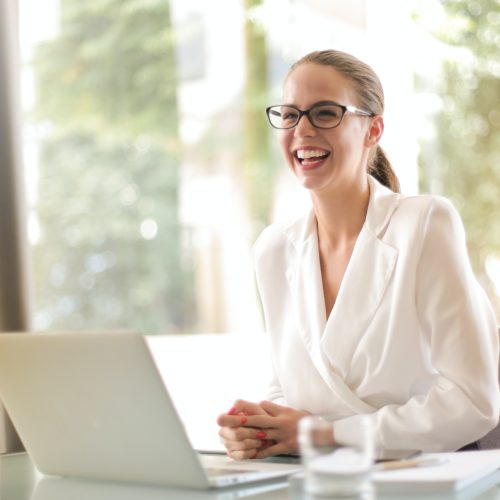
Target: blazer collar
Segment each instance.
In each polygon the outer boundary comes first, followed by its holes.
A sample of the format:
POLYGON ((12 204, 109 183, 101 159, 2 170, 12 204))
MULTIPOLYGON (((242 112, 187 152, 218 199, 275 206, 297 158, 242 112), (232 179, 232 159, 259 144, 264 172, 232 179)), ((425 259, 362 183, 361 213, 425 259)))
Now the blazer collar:
MULTIPOLYGON (((385 231, 391 217, 399 202, 400 196, 384 186, 372 176, 368 174, 368 179, 370 190, 370 195, 367 213, 363 228, 367 230, 375 236, 380 237, 385 231)), ((317 238, 316 218, 312 208, 307 215, 307 216, 293 222, 284 228, 284 232, 297 249, 298 249, 312 238, 317 238)))
POLYGON ((394 192, 384 186, 372 176, 368 175, 368 179, 370 188, 370 198, 365 222, 365 226, 374 236, 379 237, 384 233, 387 226, 394 211, 398 206, 400 198, 400 194, 394 192))

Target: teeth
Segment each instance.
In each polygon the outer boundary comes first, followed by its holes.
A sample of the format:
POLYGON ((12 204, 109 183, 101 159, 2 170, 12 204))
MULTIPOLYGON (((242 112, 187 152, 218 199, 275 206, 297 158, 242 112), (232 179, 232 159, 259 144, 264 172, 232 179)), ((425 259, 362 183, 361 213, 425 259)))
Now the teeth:
POLYGON ((326 155, 327 154, 325 151, 317 150, 297 150, 297 157, 301 159, 306 159, 316 157, 321 157, 326 155))

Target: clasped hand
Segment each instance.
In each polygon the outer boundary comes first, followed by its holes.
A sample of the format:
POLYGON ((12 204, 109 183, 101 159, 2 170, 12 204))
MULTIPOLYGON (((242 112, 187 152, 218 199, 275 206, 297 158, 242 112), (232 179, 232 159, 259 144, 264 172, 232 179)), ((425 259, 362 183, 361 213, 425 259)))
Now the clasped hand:
POLYGON ((237 399, 229 412, 218 417, 217 422, 221 427, 219 433, 230 457, 237 460, 263 458, 281 454, 298 454, 297 432, 299 420, 310 413, 278 405, 269 401, 264 401, 258 404, 237 399))

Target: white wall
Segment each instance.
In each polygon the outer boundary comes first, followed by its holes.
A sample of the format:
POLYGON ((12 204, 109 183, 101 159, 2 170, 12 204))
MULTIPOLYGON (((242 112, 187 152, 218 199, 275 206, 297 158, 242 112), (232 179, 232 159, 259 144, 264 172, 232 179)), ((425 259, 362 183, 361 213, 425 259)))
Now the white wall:
POLYGON ((229 410, 236 399, 244 399, 257 402, 265 399, 267 385, 271 375, 268 341, 264 334, 246 335, 229 333, 223 334, 174 335, 155 336, 147 337, 147 341, 162 377, 193 444, 198 449, 223 449, 218 436, 217 416, 229 410))

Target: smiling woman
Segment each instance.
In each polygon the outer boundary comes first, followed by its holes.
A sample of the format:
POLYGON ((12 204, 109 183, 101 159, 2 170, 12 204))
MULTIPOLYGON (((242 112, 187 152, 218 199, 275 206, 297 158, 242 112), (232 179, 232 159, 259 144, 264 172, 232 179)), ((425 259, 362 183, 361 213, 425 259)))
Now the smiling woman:
MULTIPOLYGON (((377 70, 387 92, 382 149, 370 148, 368 161, 371 175, 397 192, 396 179, 384 165, 390 157, 405 196, 418 193, 418 157, 423 158, 419 185, 423 191, 452 193, 465 222, 477 274, 488 287, 488 276, 497 276, 498 232, 494 230, 498 204, 497 179, 498 82, 495 39, 499 7, 495 0, 488 0, 482 8, 468 0, 439 1, 395 2, 391 0, 338 2, 297 0, 264 1, 116 0, 95 3, 76 0, 20 0, 2 3, 2 8, 20 7, 21 83, 24 124, 22 132, 27 200, 20 197, 14 202, 29 213, 27 224, 19 217, 18 228, 26 227, 30 241, 22 247, 28 253, 33 287, 33 325, 36 330, 132 328, 151 334, 200 333, 254 334, 263 330, 260 308, 254 292, 251 247, 262 228, 271 223, 292 219, 310 209, 311 199, 294 179, 295 171, 311 184, 348 178, 339 173, 347 158, 357 161, 351 148, 336 145, 343 131, 380 123, 381 110, 358 93, 336 94, 307 99, 292 92, 283 100, 281 83, 290 64, 316 48, 330 47, 356 54, 377 70), (287 131, 304 136, 287 146, 288 170, 272 137, 276 133, 286 138, 288 132, 269 129, 263 110, 271 103, 288 106, 299 123, 287 131), (437 42, 415 22, 414 7, 424 5, 420 18, 443 21, 445 40, 437 42), (463 59, 464 50, 451 52, 461 58, 442 75, 440 71, 446 41, 463 47, 472 44, 471 57, 463 59), (341 123, 333 129, 322 129, 325 140, 311 139, 311 124, 341 114, 341 123), (441 100, 431 82, 448 87, 447 97, 441 100), (324 172, 326 166, 338 166, 339 175, 328 179, 324 172), (470 37, 467 28, 477 29, 478 37, 470 37), (326 99, 329 107, 314 108, 326 99), (378 116, 358 115, 365 110, 378 116)), ((8 39, 9 54, 18 46, 12 20, 0 34, 8 39)), ((12 255, 10 234, 3 230, 0 253, 12 255)), ((15 279, 8 279, 6 299, 15 297, 15 279)), ((382 273, 381 269, 367 269, 360 282, 382 273)), ((15 193, 6 180, 4 203, 15 193)), ((17 269, 6 259, 0 259, 8 273, 17 269)), ((331 293, 325 307, 335 309, 336 297, 331 293)), ((352 237, 344 250, 357 254, 352 237)), ((1 224, 16 226, 6 212, 1 224)))
POLYGON ((286 115, 278 105, 276 113, 284 115, 278 138, 284 158, 294 175, 311 197, 312 209, 297 219, 268 226, 254 245, 256 276, 271 345, 274 373, 266 400, 259 403, 237 400, 229 412, 219 416, 220 434, 231 457, 239 459, 298 453, 297 430, 300 419, 311 413, 334 420, 334 438, 341 442, 352 442, 364 414, 374 415, 377 450, 453 451, 474 442, 496 426, 500 413, 500 394, 498 388, 499 343, 494 312, 471 268, 465 246, 462 222, 455 208, 444 198, 429 195, 405 196, 396 192, 398 184, 389 163, 378 161, 381 150, 378 145, 384 129, 382 86, 372 69, 353 56, 332 49, 308 54, 292 66, 283 85, 284 108, 296 110, 286 115), (344 113, 327 127, 314 111, 326 102, 347 103, 364 113, 344 113))

